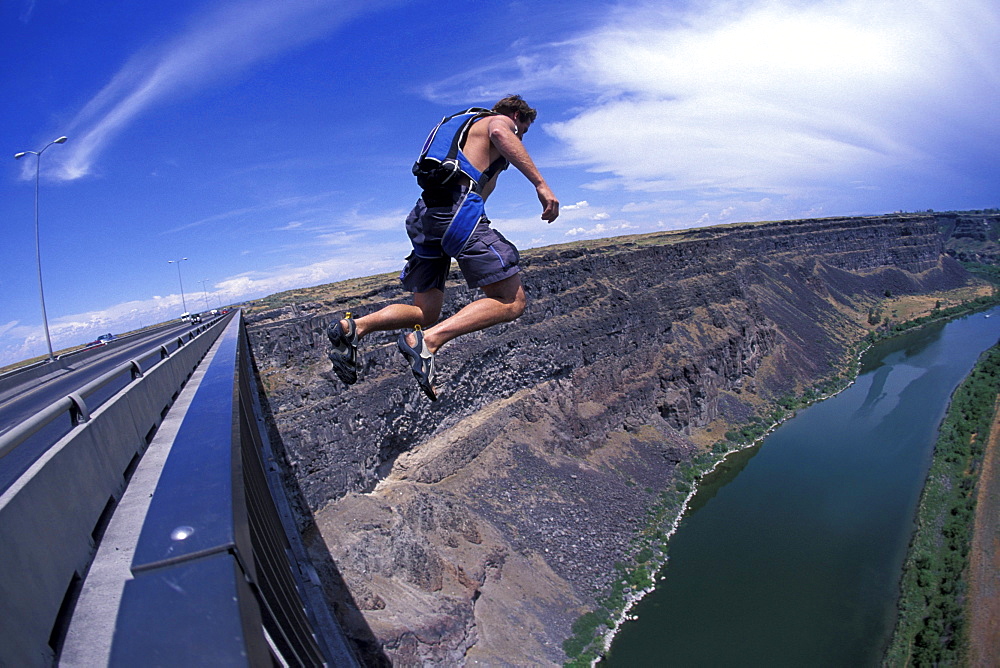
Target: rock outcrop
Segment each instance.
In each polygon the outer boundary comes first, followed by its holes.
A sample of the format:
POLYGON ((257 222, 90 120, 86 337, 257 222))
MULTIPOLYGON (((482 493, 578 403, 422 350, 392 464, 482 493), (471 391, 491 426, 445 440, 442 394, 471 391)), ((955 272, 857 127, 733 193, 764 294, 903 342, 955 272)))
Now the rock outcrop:
MULTIPOLYGON (((337 609, 343 624, 359 639, 370 628, 386 656, 399 665, 426 663, 558 664, 566 658, 561 647, 577 617, 590 609, 616 576, 615 563, 634 557, 636 535, 649 527, 648 508, 672 497, 682 467, 732 426, 768 409, 782 396, 844 369, 848 347, 866 333, 868 309, 886 296, 957 288, 969 279, 959 264, 945 254, 936 219, 928 214, 735 225, 581 243, 526 252, 521 263, 530 306, 519 321, 455 340, 438 354, 440 401, 430 404, 417 387, 395 349, 393 333, 365 339, 360 383, 346 390, 329 372, 325 328, 346 309, 362 314, 404 297, 392 277, 369 281, 365 293, 298 305, 249 317, 251 341, 292 483, 301 493, 303 519, 316 559, 326 563, 330 596, 348 600, 337 609)), ((453 279, 445 316, 477 296, 453 279)))
POLYGON ((1000 213, 994 212, 959 212, 935 214, 942 232, 946 239, 945 252, 960 261, 994 265, 1000 263, 1000 213))

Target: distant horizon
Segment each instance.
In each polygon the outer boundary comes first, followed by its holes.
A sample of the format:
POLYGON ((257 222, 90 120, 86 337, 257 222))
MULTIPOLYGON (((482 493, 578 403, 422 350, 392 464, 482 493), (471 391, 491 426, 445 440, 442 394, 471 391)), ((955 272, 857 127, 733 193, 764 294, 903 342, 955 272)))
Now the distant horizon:
MULTIPOLYGON (((860 214, 844 216, 834 215, 818 217, 749 221, 735 221, 704 226, 633 233, 627 233, 606 237, 565 241, 539 246, 530 247, 523 250, 539 251, 584 242, 603 242, 628 237, 652 235, 667 233, 677 234, 715 227, 749 224, 760 225, 771 223, 852 218, 872 218, 901 215, 961 215, 965 214, 1000 215, 1000 207, 989 207, 979 209, 906 211, 898 210, 890 213, 872 214, 860 214)), ((236 309, 286 293, 301 290, 310 290, 352 281, 384 276, 390 279, 396 271, 390 271, 365 275, 353 276, 311 285, 303 285, 284 289, 279 291, 203 309, 190 308, 188 312, 208 313, 213 309, 236 309)), ((0 360, 0 373, 31 363, 45 359, 48 353, 43 353, 32 357, 16 360, 0 360)), ((178 314, 165 320, 118 331, 111 331, 116 337, 164 325, 180 318, 182 314, 178 314)), ((68 353, 88 344, 90 340, 67 345, 53 352, 57 355, 68 353)), ((94 334, 93 338, 105 332, 103 330, 94 334)))

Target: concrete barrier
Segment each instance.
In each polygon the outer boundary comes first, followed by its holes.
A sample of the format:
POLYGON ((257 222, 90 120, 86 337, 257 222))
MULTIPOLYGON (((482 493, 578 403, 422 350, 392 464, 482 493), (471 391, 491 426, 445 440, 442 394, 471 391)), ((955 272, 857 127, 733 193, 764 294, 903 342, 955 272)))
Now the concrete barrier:
MULTIPOLYGON (((0 666, 49 666, 53 662, 60 637, 60 623, 94 553, 96 538, 106 517, 126 486, 128 473, 190 375, 223 330, 226 322, 222 320, 176 350, 102 405, 88 411, 91 415, 45 452, 0 497, 0 601, 4 607, 0 619, 0 666)), ((9 433, 0 438, 0 451, 7 452, 18 446, 9 433)), ((73 402, 62 401, 71 411, 73 402)))

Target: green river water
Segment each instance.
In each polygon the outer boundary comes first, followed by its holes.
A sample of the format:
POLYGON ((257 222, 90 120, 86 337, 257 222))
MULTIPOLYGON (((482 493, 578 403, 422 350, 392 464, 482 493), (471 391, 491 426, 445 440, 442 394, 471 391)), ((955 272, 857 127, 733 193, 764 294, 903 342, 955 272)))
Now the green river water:
POLYGON ((954 389, 970 371, 980 353, 996 343, 1000 334, 1000 308, 943 324, 931 325, 876 345, 864 356, 858 381, 842 393, 799 412, 756 447, 732 455, 703 481, 668 548, 669 560, 657 578, 656 590, 630 611, 638 618, 621 627, 602 666, 877 666, 892 634, 902 565, 913 528, 913 520, 941 418, 954 389))

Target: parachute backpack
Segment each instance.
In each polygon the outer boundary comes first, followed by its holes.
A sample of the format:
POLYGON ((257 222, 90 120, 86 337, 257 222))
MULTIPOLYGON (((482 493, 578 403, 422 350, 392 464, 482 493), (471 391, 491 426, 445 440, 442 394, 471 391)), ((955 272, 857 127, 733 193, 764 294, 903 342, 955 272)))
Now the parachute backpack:
POLYGON ((471 164, 461 150, 464 144, 471 126, 474 122, 484 117, 499 114, 484 108, 474 107, 446 117, 430 132, 412 169, 419 186, 424 190, 438 190, 448 187, 453 178, 458 174, 463 174, 469 178, 474 192, 481 192, 482 188, 493 176, 507 167, 509 163, 503 158, 498 158, 483 173, 471 164))

